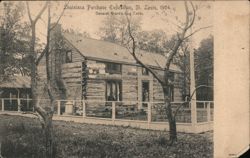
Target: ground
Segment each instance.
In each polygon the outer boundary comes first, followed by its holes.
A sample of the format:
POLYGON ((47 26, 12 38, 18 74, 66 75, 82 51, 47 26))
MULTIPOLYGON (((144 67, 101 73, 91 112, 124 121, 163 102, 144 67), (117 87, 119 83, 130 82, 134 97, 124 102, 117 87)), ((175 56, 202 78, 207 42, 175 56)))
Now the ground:
MULTIPOLYGON (((212 132, 208 132, 200 134, 190 134, 178 133, 178 141, 171 146, 167 145, 168 132, 164 131, 158 131, 137 129, 137 128, 100 125, 83 124, 70 122, 58 121, 53 122, 55 132, 54 136, 56 143, 55 148, 56 150, 55 157, 65 158, 92 157, 96 158, 107 157, 116 158, 123 157, 121 158, 139 157, 144 158, 148 157, 161 158, 165 157, 170 158, 206 158, 213 157, 213 149, 212 132)), ((44 157, 44 139, 39 121, 37 119, 19 116, 13 116, 0 114, 0 135, 2 138, 2 155, 5 157, 15 158, 44 157)))

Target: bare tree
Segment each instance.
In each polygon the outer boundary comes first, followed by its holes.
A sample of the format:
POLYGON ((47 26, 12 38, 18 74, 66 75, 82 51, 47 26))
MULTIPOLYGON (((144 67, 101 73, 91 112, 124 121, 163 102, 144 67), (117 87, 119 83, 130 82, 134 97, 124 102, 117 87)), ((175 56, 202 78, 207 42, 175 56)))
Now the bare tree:
POLYGON ((32 33, 31 36, 30 47, 30 51, 31 73, 31 81, 32 99, 35 110, 38 114, 37 116, 40 118, 42 126, 44 131, 45 137, 45 141, 46 157, 54 157, 53 149, 53 145, 54 143, 53 138, 52 119, 54 111, 55 98, 53 92, 51 80, 51 75, 49 67, 49 56, 51 49, 50 50, 51 31, 53 30, 60 20, 65 10, 65 8, 62 12, 54 25, 51 24, 51 3, 47 0, 44 5, 40 11, 34 19, 32 19, 28 1, 26 4, 32 33), (38 89, 38 66, 41 60, 44 56, 45 54, 46 62, 46 74, 47 82, 45 86, 45 88, 49 97, 50 103, 46 106, 50 108, 43 107, 39 102, 38 89), (39 57, 35 50, 36 38, 36 26, 37 22, 45 11, 47 9, 48 12, 47 31, 46 45, 44 49, 40 54, 39 57))
POLYGON ((169 85, 170 87, 169 78, 169 73, 170 73, 169 69, 174 57, 178 52, 184 42, 195 33, 203 29, 208 28, 206 27, 197 29, 191 33, 189 31, 193 25, 196 19, 196 13, 197 9, 192 2, 188 2, 186 1, 184 2, 185 10, 185 20, 183 24, 183 26, 179 25, 178 24, 179 31, 176 32, 175 39, 170 48, 170 52, 165 53, 166 63, 164 67, 164 75, 163 77, 157 74, 157 72, 149 66, 143 63, 137 55, 136 51, 137 47, 136 43, 135 34, 132 30, 130 24, 131 18, 127 17, 128 24, 127 31, 130 38, 127 45, 127 48, 130 53, 137 62, 140 65, 149 71, 153 76, 160 84, 162 88, 164 95, 164 101, 166 109, 167 118, 168 118, 170 136, 169 137, 170 145, 177 140, 176 120, 175 119, 176 114, 173 110, 171 106, 170 90, 169 85))

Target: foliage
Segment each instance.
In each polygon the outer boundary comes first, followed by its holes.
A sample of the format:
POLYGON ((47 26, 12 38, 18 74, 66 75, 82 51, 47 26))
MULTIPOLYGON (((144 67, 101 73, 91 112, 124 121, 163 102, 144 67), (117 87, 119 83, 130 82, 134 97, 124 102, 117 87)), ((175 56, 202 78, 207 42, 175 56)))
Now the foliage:
MULTIPOLYGON (((59 121, 53 121, 55 132, 54 136, 56 143, 56 157, 60 158, 69 157, 122 157, 126 158, 133 157, 177 157, 208 158, 212 157, 213 151, 212 135, 210 132, 201 134, 190 134, 178 133, 178 141, 171 146, 168 146, 167 137, 168 133, 165 131, 159 131, 145 130, 127 127, 120 127, 101 125, 82 124, 78 123, 59 121)), ((43 144, 44 139, 41 132, 38 120, 19 116, 0 115, 0 127, 4 127, 6 130, 4 140, 2 146, 2 154, 6 157, 16 157, 14 158, 23 157, 44 157, 45 150, 43 144)))
MULTIPOLYGON (((196 84, 197 86, 202 85, 210 86, 213 87, 213 38, 211 35, 210 37, 201 41, 200 46, 196 51, 195 49, 195 60, 196 78, 196 84)), ((197 90, 197 99, 200 100, 213 100, 213 89, 211 88, 202 88, 197 90)))
POLYGON ((21 21, 22 16, 23 18, 24 11, 23 13, 24 7, 24 6, 22 2, 16 3, 16 4, 12 2, 3 2, 3 9, 2 14, 0 17, 0 72, 0 76, 7 76, 15 74, 20 74, 25 75, 29 74, 30 70, 30 66, 28 60, 27 52, 29 45, 29 41, 30 37, 29 32, 29 28, 26 24, 21 21))
POLYGON ((90 34, 88 32, 84 31, 85 32, 81 32, 77 30, 76 30, 69 28, 71 29, 64 29, 63 32, 72 34, 77 35, 79 35, 83 37, 90 38, 90 34))
MULTIPOLYGON (((125 16, 109 15, 111 16, 107 16, 103 21, 103 24, 101 28, 100 26, 99 33, 101 39, 112 42, 117 43, 124 46, 128 40, 129 38, 127 32, 127 27, 128 23, 126 18, 125 16)), ((131 26, 134 32, 139 32, 141 29, 141 20, 140 18, 136 18, 131 21, 131 26)))
POLYGON ((138 48, 139 48, 146 51, 154 53, 159 53, 163 54, 168 51, 166 46, 167 46, 169 41, 166 39, 168 39, 166 33, 162 30, 154 30, 152 31, 143 31, 139 32, 136 38, 138 39, 138 48))

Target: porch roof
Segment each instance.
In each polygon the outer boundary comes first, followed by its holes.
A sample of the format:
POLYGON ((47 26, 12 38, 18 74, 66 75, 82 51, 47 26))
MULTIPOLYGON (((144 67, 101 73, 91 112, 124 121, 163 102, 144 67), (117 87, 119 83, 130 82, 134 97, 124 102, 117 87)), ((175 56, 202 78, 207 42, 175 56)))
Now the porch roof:
POLYGON ((31 84, 30 84, 31 82, 30 77, 26 76, 12 76, 10 79, 0 82, 0 88, 31 88, 31 84))

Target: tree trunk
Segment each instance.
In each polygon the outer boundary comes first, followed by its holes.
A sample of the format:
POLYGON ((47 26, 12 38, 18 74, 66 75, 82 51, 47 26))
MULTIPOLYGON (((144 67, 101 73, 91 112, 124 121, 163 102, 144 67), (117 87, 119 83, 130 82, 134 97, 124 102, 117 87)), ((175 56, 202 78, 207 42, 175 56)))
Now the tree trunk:
POLYGON ((44 132, 45 138, 45 142, 46 158, 52 158, 53 156, 53 146, 52 127, 52 121, 53 111, 51 114, 46 112, 39 104, 38 97, 37 85, 38 79, 37 81, 38 76, 36 60, 37 57, 35 51, 35 36, 36 38, 35 24, 31 24, 32 33, 31 44, 30 53, 31 71, 31 84, 32 98, 32 102, 36 112, 41 116, 44 122, 42 124, 44 132))
POLYGON ((44 129, 45 141, 46 157, 47 158, 51 158, 55 157, 55 151, 53 147, 54 147, 53 134, 52 120, 52 116, 48 117, 45 121, 44 129))
POLYGON ((38 108, 39 104, 38 106, 38 101, 37 84, 37 66, 35 62, 36 61, 35 44, 36 31, 35 30, 35 24, 31 23, 31 28, 32 34, 30 48, 30 52, 29 57, 31 65, 31 89, 32 93, 31 95, 32 99, 32 103, 34 107, 35 111, 36 111, 40 114, 41 114, 38 108))
POLYGON ((169 140, 170 144, 168 145, 172 145, 176 140, 177 142, 177 136, 176 121, 173 115, 172 110, 171 103, 169 95, 169 88, 165 88, 168 87, 167 85, 164 89, 164 96, 165 100, 166 112, 168 120, 169 126, 169 140))

